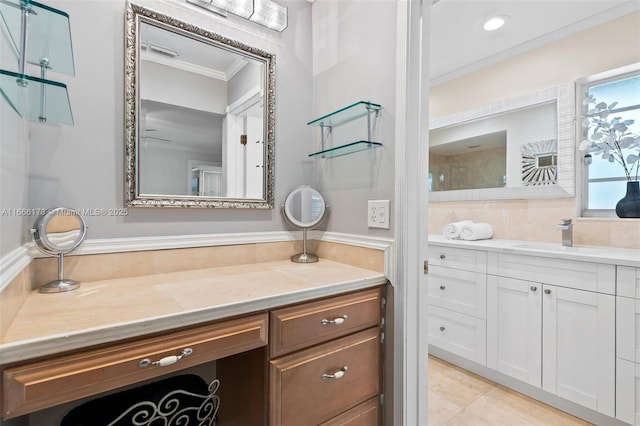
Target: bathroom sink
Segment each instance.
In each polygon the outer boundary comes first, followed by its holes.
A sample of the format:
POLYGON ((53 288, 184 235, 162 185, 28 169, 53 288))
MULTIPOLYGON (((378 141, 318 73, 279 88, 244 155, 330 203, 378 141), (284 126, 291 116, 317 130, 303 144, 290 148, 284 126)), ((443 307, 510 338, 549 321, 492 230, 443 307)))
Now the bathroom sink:
POLYGON ((523 244, 512 245, 512 248, 518 248, 536 250, 555 252, 573 253, 588 254, 597 254, 601 252, 598 248, 582 246, 572 246, 570 247, 557 244, 539 243, 527 243, 523 244))

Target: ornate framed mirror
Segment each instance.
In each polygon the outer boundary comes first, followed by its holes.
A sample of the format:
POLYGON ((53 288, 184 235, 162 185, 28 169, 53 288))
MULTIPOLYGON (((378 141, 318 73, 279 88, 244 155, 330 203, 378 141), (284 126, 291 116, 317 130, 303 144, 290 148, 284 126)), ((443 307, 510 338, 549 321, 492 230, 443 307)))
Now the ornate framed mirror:
POLYGON ((275 56, 262 50, 135 4, 127 2, 125 43, 125 205, 129 207, 211 207, 234 208, 274 208, 275 56))

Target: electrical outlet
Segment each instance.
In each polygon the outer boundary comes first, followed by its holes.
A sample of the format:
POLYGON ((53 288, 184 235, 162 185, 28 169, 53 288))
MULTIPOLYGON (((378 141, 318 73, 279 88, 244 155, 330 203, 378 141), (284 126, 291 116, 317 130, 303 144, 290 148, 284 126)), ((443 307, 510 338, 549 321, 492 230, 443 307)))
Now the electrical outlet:
POLYGON ((367 219, 368 223, 368 227, 373 228, 378 228, 389 229, 389 217, 390 215, 389 200, 368 200, 367 219))

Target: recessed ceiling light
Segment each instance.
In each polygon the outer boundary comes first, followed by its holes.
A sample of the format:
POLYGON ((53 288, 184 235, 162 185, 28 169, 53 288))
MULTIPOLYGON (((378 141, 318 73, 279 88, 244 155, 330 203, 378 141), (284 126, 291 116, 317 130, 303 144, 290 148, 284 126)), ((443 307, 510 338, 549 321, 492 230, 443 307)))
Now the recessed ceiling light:
POLYGON ((496 30, 500 28, 504 25, 508 18, 507 16, 494 16, 486 21, 483 26, 484 30, 488 31, 492 31, 496 30))

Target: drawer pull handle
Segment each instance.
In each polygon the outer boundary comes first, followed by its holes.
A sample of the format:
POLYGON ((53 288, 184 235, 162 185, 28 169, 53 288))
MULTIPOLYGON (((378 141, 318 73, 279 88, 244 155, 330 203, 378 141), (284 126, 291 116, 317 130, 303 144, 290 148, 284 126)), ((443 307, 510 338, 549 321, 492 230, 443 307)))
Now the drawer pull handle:
POLYGON ((348 369, 349 368, 345 365, 339 370, 332 374, 328 374, 326 373, 322 374, 321 378, 322 380, 333 379, 339 379, 343 377, 348 369))
POLYGON ((439 290, 445 290, 446 287, 443 285, 442 284, 439 288, 441 289, 439 290))
POLYGON ((441 326, 439 327, 440 331, 444 331, 445 329, 445 327, 443 326, 441 326))
POLYGON ((545 289, 544 292, 546 294, 551 294, 551 290, 549 289, 545 289))
POLYGON ((153 365, 162 367, 167 366, 174 364, 179 361, 186 356, 191 355, 194 351, 190 348, 185 348, 180 355, 176 356, 168 356, 161 359, 157 361, 151 361, 148 357, 140 361, 139 366, 143 368, 153 365))
POLYGON ((531 286, 530 289, 532 292, 536 292, 537 291, 537 287, 535 286, 531 286))
POLYGON ((439 258, 443 260, 447 257, 446 256, 445 254, 440 254, 439 258))
POLYGON ((332 320, 324 319, 321 320, 322 325, 327 325, 332 324, 339 325, 344 323, 348 317, 346 314, 332 320))

